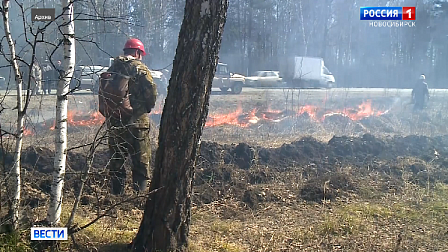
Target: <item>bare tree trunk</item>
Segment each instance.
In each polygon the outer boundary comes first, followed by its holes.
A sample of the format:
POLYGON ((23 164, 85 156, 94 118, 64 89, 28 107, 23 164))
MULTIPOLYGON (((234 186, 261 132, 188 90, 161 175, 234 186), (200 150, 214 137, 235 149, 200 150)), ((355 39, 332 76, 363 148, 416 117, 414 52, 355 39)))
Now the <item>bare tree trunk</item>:
POLYGON ((64 37, 64 58, 63 62, 64 74, 59 80, 57 90, 56 115, 56 123, 55 152, 53 178, 50 197, 50 205, 47 214, 47 220, 50 225, 55 225, 60 222, 60 218, 62 203, 62 191, 64 183, 65 170, 66 166, 67 144, 67 108, 68 100, 67 95, 69 91, 69 84, 74 72, 75 58, 74 22, 73 5, 69 0, 62 0, 62 4, 64 12, 62 16, 63 19, 62 30, 64 37))
POLYGON ((305 26, 303 14, 302 7, 302 0, 300 0, 299 3, 300 19, 302 31, 302 37, 304 45, 304 50, 303 54, 304 56, 308 56, 308 44, 305 30, 305 26))
POLYGON ((326 14, 327 19, 325 19, 324 28, 324 32, 321 50, 321 57, 325 59, 326 59, 328 42, 328 37, 330 29, 330 24, 329 26, 331 15, 331 10, 332 2, 334 1, 330 0, 331 1, 326 0, 325 8, 326 14))
MULTIPOLYGON (((241 58, 239 59, 241 60, 238 66, 237 65, 238 69, 246 69, 244 68, 245 64, 246 56, 243 43, 244 39, 243 36, 245 27, 242 27, 241 22, 241 7, 240 0, 238 0, 237 3, 238 8, 237 9, 237 20, 238 34, 237 39, 238 37, 238 48, 240 55, 241 58)), ((244 70, 242 73, 244 74, 244 70)))
POLYGON ((12 184, 13 188, 12 193, 12 202, 11 206, 12 216, 12 225, 14 230, 19 229, 19 221, 20 217, 19 213, 21 194, 21 155, 24 125, 24 113, 22 97, 22 78, 16 58, 15 46, 10 29, 9 10, 10 0, 4 0, 2 3, 3 25, 4 25, 5 36, 7 40, 10 51, 10 63, 12 64, 15 77, 17 96, 17 132, 13 166, 11 172, 12 184))
POLYGON ((185 13, 179 36, 177 50, 173 65, 173 69, 160 126, 159 142, 151 184, 150 191, 159 190, 149 196, 142 221, 133 245, 133 251, 187 251, 191 205, 192 183, 194 168, 203 128, 207 117, 212 81, 215 73, 228 6, 228 0, 186 0, 185 13))
POLYGON ((247 38, 248 58, 248 68, 247 75, 250 76, 253 72, 253 63, 252 65, 253 59, 252 61, 253 55, 252 50, 254 46, 252 35, 252 25, 254 17, 253 16, 253 9, 252 11, 253 5, 253 0, 249 0, 248 22, 247 38))

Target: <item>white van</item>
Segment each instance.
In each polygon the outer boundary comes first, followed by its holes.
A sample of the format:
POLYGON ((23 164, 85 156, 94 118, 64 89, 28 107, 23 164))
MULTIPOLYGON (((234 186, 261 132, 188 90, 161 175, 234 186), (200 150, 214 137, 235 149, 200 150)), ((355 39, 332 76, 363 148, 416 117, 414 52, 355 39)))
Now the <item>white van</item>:
POLYGON ((325 65, 323 59, 318 57, 289 57, 285 60, 283 58, 280 62, 280 73, 287 85, 295 87, 314 87, 335 88, 336 84, 334 76, 328 69, 325 65))
POLYGON ((70 88, 73 89, 76 87, 77 90, 84 90, 88 89, 94 92, 96 85, 97 82, 101 73, 106 72, 109 67, 101 66, 79 66, 75 68, 74 78, 71 80, 70 88))

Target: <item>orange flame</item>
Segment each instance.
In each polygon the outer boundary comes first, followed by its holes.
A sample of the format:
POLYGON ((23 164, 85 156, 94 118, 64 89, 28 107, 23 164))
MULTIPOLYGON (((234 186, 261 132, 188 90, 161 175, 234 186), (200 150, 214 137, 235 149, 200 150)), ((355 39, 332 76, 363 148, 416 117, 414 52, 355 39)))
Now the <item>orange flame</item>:
POLYGON ((238 124, 242 127, 247 127, 251 125, 251 124, 255 124, 259 122, 260 120, 260 118, 256 115, 257 111, 257 109, 255 108, 243 118, 240 120, 243 121, 238 124))
POLYGON ((326 117, 337 114, 348 117, 349 118, 354 121, 360 120, 371 116, 380 116, 384 114, 385 114, 385 112, 379 111, 375 111, 372 107, 371 100, 364 102, 358 106, 358 109, 345 109, 342 111, 327 113, 323 115, 322 120, 323 121, 326 117))
POLYGON ((54 119, 53 124, 50 128, 50 130, 54 130, 56 125, 56 121, 54 119))
POLYGON ((375 111, 376 110, 372 109, 372 106, 370 99, 369 101, 365 102, 358 106, 359 110, 355 113, 347 114, 348 117, 353 120, 360 120, 367 117, 374 116, 379 116, 385 113, 382 112, 380 111, 375 112, 375 111))
POLYGON ((151 111, 150 114, 162 114, 164 106, 164 101, 161 102, 157 104, 156 105, 151 111))
POLYGON ((68 111, 67 116, 67 121, 69 125, 76 126, 89 126, 100 125, 104 122, 105 118, 102 116, 100 112, 96 111, 94 113, 90 114, 90 118, 86 120, 78 119, 77 117, 83 118, 84 117, 83 113, 71 111, 68 111))
POLYGON ((317 118, 317 112, 318 108, 315 106, 310 105, 307 105, 303 106, 299 109, 298 114, 301 115, 305 113, 307 113, 310 117, 311 118, 315 120, 319 120, 317 118))
MULTIPOLYGON (((100 112, 96 111, 90 114, 84 114, 83 112, 73 111, 68 111, 67 114, 67 121, 68 125, 73 126, 90 126, 101 125, 105 120, 105 119, 101 114, 100 112), (89 118, 87 119, 84 118, 89 118)), ((54 119, 53 124, 49 129, 54 130, 56 125, 56 121, 54 119)))
POLYGON ((30 130, 24 127, 23 130, 23 136, 30 136, 34 135, 32 130, 30 130))
MULTIPOLYGON (((272 122, 277 122, 291 117, 285 111, 273 110, 269 107, 266 111, 259 112, 256 108, 248 113, 244 113, 240 102, 237 108, 234 112, 223 114, 210 114, 206 122, 205 127, 213 127, 223 125, 233 125, 241 127, 248 127, 261 121, 272 122)), ((306 105, 299 108, 296 115, 308 114, 310 118, 318 122, 323 122, 328 117, 334 115, 339 115, 350 118, 352 120, 360 120, 367 117, 374 116, 380 116, 388 112, 376 111, 372 108, 372 102, 369 100, 359 105, 357 109, 349 109, 337 110, 325 113, 320 113, 318 106, 306 105)), ((68 124, 72 126, 88 126, 101 125, 105 119, 98 111, 90 114, 86 114, 74 111, 68 111, 67 119, 68 124)), ((150 114, 160 114, 163 110, 163 103, 160 103, 150 114)), ((54 130, 56 124, 54 120, 52 127, 51 125, 50 130, 54 130)), ((25 135, 29 135, 33 133, 27 129, 25 135)))
MULTIPOLYGON (((249 113, 243 113, 241 106, 240 104, 236 111, 228 114, 213 115, 209 116, 205 126, 208 127, 212 127, 222 125, 234 125, 242 127, 247 127, 252 124, 256 124, 262 120, 264 121, 277 122, 289 117, 284 111, 274 110, 268 109, 268 111, 260 112, 258 113, 256 109, 254 109, 249 113)), ((371 100, 364 102, 358 106, 358 109, 344 109, 341 111, 335 111, 326 113, 319 117, 319 109, 317 106, 307 105, 300 107, 297 113, 298 115, 307 114, 314 120, 318 122, 322 122, 329 116, 337 114, 349 118, 354 121, 373 116, 379 116, 384 114, 387 112, 375 111, 372 107, 371 100)))
POLYGON ((237 110, 234 112, 226 114, 214 115, 209 116, 208 120, 206 122, 205 127, 210 127, 227 124, 230 125, 239 125, 243 127, 245 126, 239 123, 238 118, 243 114, 243 110, 241 104, 239 104, 237 110))

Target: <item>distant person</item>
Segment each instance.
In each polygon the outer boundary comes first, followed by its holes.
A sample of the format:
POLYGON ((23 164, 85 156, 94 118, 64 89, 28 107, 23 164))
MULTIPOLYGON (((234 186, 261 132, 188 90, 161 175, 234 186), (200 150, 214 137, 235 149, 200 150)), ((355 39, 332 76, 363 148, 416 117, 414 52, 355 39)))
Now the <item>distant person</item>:
POLYGON ((422 110, 425 106, 426 99, 429 99, 429 92, 427 83, 425 81, 426 78, 424 74, 421 74, 419 80, 415 85, 413 89, 411 94, 412 98, 412 102, 414 103, 414 111, 417 110, 422 110))
POLYGON ((58 60, 55 65, 55 69, 53 69, 52 85, 54 85, 55 89, 57 89, 58 83, 61 75, 62 77, 64 73, 64 71, 62 66, 62 62, 59 60, 58 60))
POLYGON ((64 73, 64 69, 63 68, 62 63, 59 59, 56 64, 56 69, 55 69, 57 73, 58 74, 57 79, 59 79, 59 73, 62 74, 64 73))
POLYGON ((167 89, 169 82, 169 77, 170 79, 169 72, 167 69, 164 69, 161 71, 162 73, 161 79, 162 85, 159 90, 163 97, 166 97, 167 93, 167 89))
POLYGON ((154 108, 157 97, 157 87, 148 68, 141 60, 146 54, 143 43, 137 39, 129 39, 125 44, 123 51, 125 55, 115 58, 112 65, 106 72, 102 74, 98 92, 99 104, 99 111, 105 116, 109 136, 108 140, 108 144, 111 156, 110 162, 108 166, 111 179, 112 194, 119 195, 123 193, 126 176, 126 172, 124 164, 128 155, 130 155, 132 162, 132 172, 133 190, 140 192, 146 190, 149 178, 151 154, 150 137, 150 126, 149 113, 154 108), (125 76, 131 77, 126 81, 125 76), (113 73, 118 73, 114 77, 113 73))
POLYGON ((53 80, 54 76, 53 69, 48 60, 45 60, 45 61, 42 67, 43 79, 43 88, 44 94, 51 94, 52 84, 53 86, 53 80))
POLYGON ((32 95, 37 95, 41 94, 42 88, 42 72, 40 67, 36 60, 32 65, 31 72, 31 91, 32 95))

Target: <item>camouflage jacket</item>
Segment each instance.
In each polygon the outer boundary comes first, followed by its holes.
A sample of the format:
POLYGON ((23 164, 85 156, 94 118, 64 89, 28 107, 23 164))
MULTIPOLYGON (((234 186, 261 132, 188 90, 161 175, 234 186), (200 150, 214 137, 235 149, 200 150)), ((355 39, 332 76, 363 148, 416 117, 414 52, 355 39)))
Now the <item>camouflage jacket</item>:
POLYGON ((42 66, 43 78, 43 79, 48 80, 52 79, 53 75, 52 77, 53 72, 52 71, 53 69, 50 64, 47 63, 42 66))
POLYGON ((42 79, 42 74, 41 69, 37 64, 33 64, 32 67, 31 71, 31 75, 34 79, 38 81, 42 79))
POLYGON ((129 81, 129 97, 131 105, 133 109, 133 113, 135 118, 140 118, 145 114, 147 118, 147 115, 155 105, 157 96, 157 88, 154 82, 149 70, 147 66, 139 60, 131 56, 119 56, 114 59, 113 65, 108 69, 108 72, 118 72, 125 75, 131 76, 131 79, 129 81))

